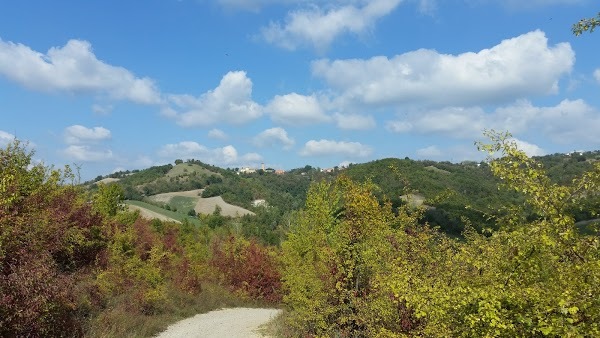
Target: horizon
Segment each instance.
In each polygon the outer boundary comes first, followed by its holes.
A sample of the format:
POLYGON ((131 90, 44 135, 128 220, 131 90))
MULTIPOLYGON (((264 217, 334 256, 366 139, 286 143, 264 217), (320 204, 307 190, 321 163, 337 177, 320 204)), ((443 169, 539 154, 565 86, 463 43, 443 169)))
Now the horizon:
POLYGON ((289 170, 303 167, 328 168, 389 158, 454 162, 481 161, 486 155, 476 150, 474 142, 483 139, 484 128, 511 132, 517 145, 530 156, 598 150, 600 141, 600 62, 597 57, 600 32, 574 37, 570 27, 581 19, 594 16, 600 9, 592 0, 515 1, 363 0, 310 1, 304 0, 154 0, 143 3, 102 1, 52 3, 32 0, 8 3, 0 14, 0 95, 1 100, 0 147, 17 138, 36 148, 35 160, 58 166, 78 164, 83 182, 118 171, 135 170, 192 158, 221 168, 260 167, 289 170))

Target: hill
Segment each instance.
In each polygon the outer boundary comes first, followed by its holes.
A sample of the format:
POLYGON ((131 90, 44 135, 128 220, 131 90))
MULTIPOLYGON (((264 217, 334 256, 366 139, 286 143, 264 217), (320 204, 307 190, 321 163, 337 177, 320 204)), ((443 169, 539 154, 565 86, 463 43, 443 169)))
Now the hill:
MULTIPOLYGON (((498 189, 499 180, 492 175, 487 164, 469 161, 458 163, 392 158, 388 158, 326 171, 308 165, 280 174, 259 170, 255 173, 243 174, 231 169, 218 168, 195 160, 179 161, 174 165, 155 166, 147 169, 121 172, 98 178, 97 181, 111 179, 123 187, 127 199, 143 201, 185 214, 203 213, 208 214, 213 212, 216 205, 220 205, 223 216, 252 216, 257 212, 270 222, 269 229, 275 229, 286 215, 303 207, 310 182, 333 179, 342 173, 357 181, 370 180, 380 188, 378 193, 381 200, 389 199, 395 208, 412 201, 402 196, 419 196, 419 203, 428 206, 422 221, 441 228, 444 232, 457 236, 463 232, 463 218, 467 217, 477 229, 496 228, 494 217, 502 215, 504 205, 519 204, 524 198, 516 193, 498 189), (264 200, 267 207, 252 205, 255 200, 264 200)), ((565 154, 554 154, 535 158, 544 166, 552 180, 559 183, 569 182, 574 177, 590 169, 593 162, 600 159, 600 151, 565 154)), ((590 198, 589 204, 580 210, 571 211, 578 222, 595 218, 591 211, 600 203, 596 198, 590 198)), ((268 225, 252 223, 259 228, 268 225)), ((253 222, 244 218, 243 222, 253 222)))

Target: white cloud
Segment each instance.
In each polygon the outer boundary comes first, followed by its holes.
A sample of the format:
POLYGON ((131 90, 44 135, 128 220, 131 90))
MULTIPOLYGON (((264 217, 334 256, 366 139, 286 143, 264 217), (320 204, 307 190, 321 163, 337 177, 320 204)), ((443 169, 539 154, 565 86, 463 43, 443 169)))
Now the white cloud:
POLYGON ((270 114, 271 118, 276 122, 289 125, 305 125, 329 121, 331 119, 324 112, 318 100, 314 95, 306 96, 295 93, 291 93, 282 96, 278 95, 271 100, 265 108, 265 111, 270 114))
POLYGON ((320 50, 327 48, 335 38, 345 33, 359 35, 371 29, 376 21, 391 12, 400 4, 401 0, 367 0, 363 1, 352 1, 352 3, 341 6, 329 3, 325 8, 314 4, 310 7, 289 12, 284 24, 272 22, 269 26, 263 28, 261 33, 264 40, 268 42, 290 50, 294 50, 302 46, 308 45, 320 50))
POLYGON ((194 158, 210 164, 226 166, 258 162, 263 159, 258 153, 248 153, 240 156, 235 148, 231 145, 219 148, 210 149, 193 141, 183 141, 175 144, 167 144, 163 146, 158 150, 158 156, 171 159, 175 158, 188 159, 194 158))
POLYGON ((354 130, 366 130, 375 128, 376 124, 375 120, 372 116, 368 116, 355 114, 343 114, 337 113, 333 115, 337 125, 339 129, 354 130))
POLYGON ((488 128, 493 128, 492 124, 494 123, 490 117, 486 115, 482 108, 476 107, 467 108, 457 107, 448 107, 429 111, 425 113, 416 113, 409 116, 406 116, 404 120, 389 121, 385 124, 388 130, 397 133, 404 133, 412 131, 423 133, 428 133, 441 134, 458 138, 462 138, 473 139, 474 135, 480 135, 483 129, 488 128))
POLYGON ((5 147, 12 142, 15 138, 15 136, 11 134, 4 131, 0 130, 0 147, 5 147))
POLYGON ((111 99, 126 100, 142 104, 157 104, 161 102, 160 94, 153 80, 146 78, 139 78, 125 68, 110 65, 96 58, 89 42, 80 40, 69 40, 64 47, 52 47, 44 54, 33 50, 27 46, 4 41, 0 39, 0 74, 30 89, 41 91, 60 91, 106 95, 111 99))
POLYGON ((417 150, 416 153, 418 156, 429 159, 439 157, 442 153, 438 147, 434 145, 426 147, 417 150))
POLYGON ((228 137, 226 133, 219 129, 213 128, 215 129, 211 129, 208 133, 208 137, 215 139, 222 140, 226 140, 228 137))
POLYGON ((387 121, 386 124, 386 129, 389 131, 396 133, 403 133, 408 132, 412 130, 413 126, 410 122, 406 121, 403 121, 397 120, 395 121, 387 121))
POLYGON ((338 165, 339 168, 347 168, 354 162, 349 161, 345 160, 347 161, 343 161, 340 163, 338 165))
POLYGON ((596 81, 600 82, 600 68, 599 68, 595 70, 593 74, 593 75, 596 80, 596 81))
POLYGON ((220 122, 242 124, 262 116, 262 107, 251 99, 252 89, 253 84, 244 71, 232 71, 223 76, 218 87, 203 94, 199 97, 195 97, 190 95, 170 95, 168 100, 183 112, 177 113, 176 109, 166 107, 163 111, 163 115, 175 118, 179 125, 187 127, 208 126, 220 122))
POLYGON ((108 160, 113 158, 113 154, 111 150, 100 150, 94 149, 87 145, 69 145, 63 152, 69 159, 74 160, 88 162, 98 162, 108 160))
POLYGON ((369 156, 372 152, 371 148, 358 142, 351 142, 337 141, 321 139, 320 141, 312 140, 308 141, 300 152, 300 155, 305 156, 318 156, 339 155, 351 157, 364 157, 369 156))
POLYGON ((312 71, 315 76, 323 78, 340 96, 334 101, 343 108, 360 104, 377 106, 403 104, 448 105, 463 105, 496 103, 536 95, 557 93, 559 78, 571 71, 576 56, 568 43, 560 43, 554 46, 549 46, 545 34, 540 31, 535 31, 505 40, 490 49, 456 55, 441 54, 434 50, 421 49, 392 57, 377 56, 367 60, 360 59, 334 60, 323 59, 312 62, 312 71))
POLYGON ((265 130, 256 136, 253 140, 255 145, 259 147, 272 146, 277 144, 281 145, 285 149, 289 149, 296 143, 293 139, 289 137, 285 129, 280 127, 276 127, 265 130))
POLYGON ((600 134, 596 131, 600 129, 600 111, 581 100, 563 100, 557 106, 543 107, 535 107, 528 101, 521 100, 511 105, 497 108, 489 113, 479 107, 450 107, 422 112, 418 112, 404 116, 402 120, 388 121, 386 125, 389 131, 401 133, 412 132, 424 134, 434 134, 474 140, 480 137, 484 129, 506 130, 516 135, 527 132, 534 132, 542 134, 556 142, 567 144, 575 141, 594 142, 600 142, 600 134))
POLYGON ((78 144, 90 142, 96 142, 109 139, 111 138, 111 133, 108 129, 101 127, 87 128, 83 126, 79 125, 74 125, 66 128, 65 131, 65 141, 70 144, 78 144))
POLYGON ((522 150, 526 154, 531 157, 532 156, 541 156, 546 154, 546 153, 543 149, 536 145, 531 143, 514 138, 510 139, 516 144, 518 149, 522 150))
POLYGON ((92 107, 92 111, 97 114, 106 115, 113 111, 113 106, 111 105, 105 105, 93 104, 92 107))

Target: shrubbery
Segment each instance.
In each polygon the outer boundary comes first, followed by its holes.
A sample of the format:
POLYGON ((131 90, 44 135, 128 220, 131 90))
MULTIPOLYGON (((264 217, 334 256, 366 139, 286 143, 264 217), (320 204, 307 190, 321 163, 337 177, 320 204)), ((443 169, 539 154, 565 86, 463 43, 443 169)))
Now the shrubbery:
POLYGON ((598 235, 579 234, 569 211, 582 200, 600 194, 600 163, 566 187, 553 183, 545 176, 542 166, 520 152, 507 135, 491 133, 492 144, 480 146, 485 150, 502 156, 490 162, 491 171, 504 181, 504 186, 523 195, 527 205, 506 206, 502 216, 495 219, 500 228, 482 236, 465 220, 464 240, 451 239, 426 226, 418 225, 419 212, 403 207, 393 214, 390 202, 381 206, 375 197, 377 188, 369 183, 360 184, 343 177, 334 182, 314 184, 309 192, 305 209, 299 216, 283 247, 283 270, 284 302, 288 308, 287 322, 299 336, 376 337, 424 336, 431 337, 536 337, 600 336, 600 320, 600 243, 598 235), (533 210, 534 218, 523 209, 533 210))
POLYGON ((279 294, 279 278, 272 251, 254 242, 235 238, 225 241, 206 226, 199 227, 185 221, 181 224, 139 218, 138 214, 124 211, 120 203, 125 194, 118 184, 100 185, 91 195, 81 187, 74 185, 75 177, 68 167, 63 170, 53 170, 41 164, 32 164, 32 153, 17 141, 0 150, 0 337, 27 336, 53 337, 70 336, 120 336, 134 334, 153 334, 160 326, 140 327, 135 318, 143 317, 145 322, 154 315, 162 315, 185 303, 210 301, 199 308, 205 311, 234 302, 214 285, 222 282, 226 288, 242 291, 247 298, 276 301, 279 294), (231 258, 236 267, 236 275, 221 269, 231 258), (212 299, 206 292, 213 293, 218 299, 212 299), (227 278, 219 279, 218 275, 223 272, 227 278))

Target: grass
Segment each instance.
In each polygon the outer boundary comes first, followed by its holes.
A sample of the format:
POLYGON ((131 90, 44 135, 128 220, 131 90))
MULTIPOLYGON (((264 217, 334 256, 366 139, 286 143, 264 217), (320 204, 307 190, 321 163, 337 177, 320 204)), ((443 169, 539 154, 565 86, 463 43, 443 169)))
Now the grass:
POLYGON ((154 205, 140 201, 134 200, 128 200, 123 203, 133 205, 150 210, 165 216, 171 218, 181 221, 187 219, 191 223, 199 226, 202 224, 199 219, 187 215, 187 214, 176 212, 170 211, 154 205))
POLYGON ((187 214, 190 210, 194 209, 199 199, 199 197, 176 196, 172 196, 168 204, 172 207, 174 207, 179 211, 187 214))
POLYGON ((167 301, 163 303, 158 313, 152 315, 134 314, 127 310, 128 304, 122 300, 116 300, 90 322, 85 336, 93 338, 124 337, 151 337, 163 331, 170 325, 178 321, 200 313, 204 313, 223 308, 236 307, 255 307, 261 305, 250 301, 246 301, 236 296, 222 287, 211 283, 206 283, 199 294, 195 295, 176 290, 170 290, 167 301))
POLYGON ((297 334, 294 334, 290 328, 286 325, 285 320, 285 309, 284 311, 265 325, 260 328, 259 332, 264 336, 272 337, 277 338, 281 338, 297 336, 297 334))

